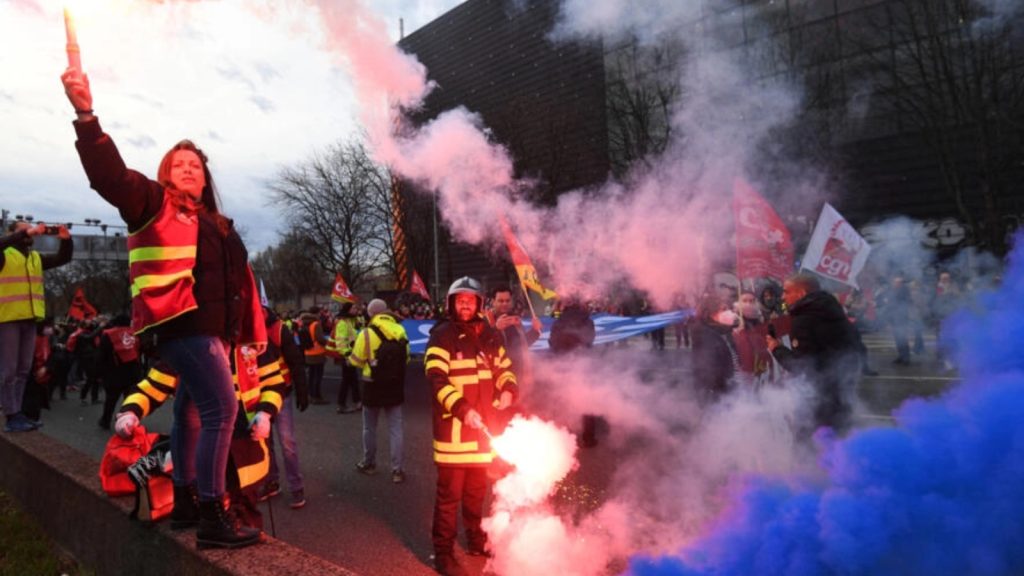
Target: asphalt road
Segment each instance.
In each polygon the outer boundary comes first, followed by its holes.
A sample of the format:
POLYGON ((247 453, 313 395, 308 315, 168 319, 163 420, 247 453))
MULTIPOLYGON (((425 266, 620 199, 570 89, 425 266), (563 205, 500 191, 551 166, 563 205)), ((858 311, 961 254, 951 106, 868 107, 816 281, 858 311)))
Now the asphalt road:
MULTIPOLYGON (((405 409, 405 467, 408 477, 405 484, 394 485, 387 470, 386 427, 382 421, 378 436, 378 474, 369 478, 353 468, 361 457, 361 417, 357 414, 336 414, 334 404, 314 406, 295 416, 307 504, 302 510, 289 510, 282 468, 282 496, 274 499, 272 510, 263 509, 267 531, 289 543, 361 574, 402 575, 432 574, 430 530, 435 477, 431 456, 429 392, 422 375, 422 365, 416 362, 410 366, 405 409)), ((892 421, 890 412, 908 397, 937 395, 954 383, 956 377, 943 373, 934 360, 933 342, 928 340, 926 353, 915 357, 910 366, 895 366, 891 340, 884 334, 866 336, 872 366, 880 374, 865 378, 858 392, 864 407, 857 426, 885 425, 892 421)), ((72 399, 55 401, 52 410, 43 414, 45 433, 99 459, 110 434, 97 426, 101 405, 81 406, 75 392, 72 399)), ((595 449, 581 451, 576 483, 591 486, 598 495, 614 469, 614 457, 604 443, 595 449)), ((651 352, 649 340, 637 336, 628 343, 633 354, 658 355, 668 371, 683 373, 688 369, 689 350, 677 350, 670 330, 667 351, 651 352)), ((144 422, 150 430, 168 432, 171 413, 169 405, 144 422)), ((329 365, 325 382, 326 397, 335 399, 341 370, 329 365)), ((463 555, 463 564, 473 573, 481 573, 485 561, 463 555)))

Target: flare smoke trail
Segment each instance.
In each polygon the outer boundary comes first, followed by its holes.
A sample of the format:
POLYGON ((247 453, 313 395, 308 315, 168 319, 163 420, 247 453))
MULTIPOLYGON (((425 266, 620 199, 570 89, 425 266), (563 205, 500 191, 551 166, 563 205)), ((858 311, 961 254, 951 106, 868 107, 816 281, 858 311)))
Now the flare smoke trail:
MULTIPOLYGON (((755 83, 738 65, 719 53, 703 52, 689 61, 686 73, 679 78, 688 102, 670 119, 675 133, 686 135, 646 170, 595 191, 564 194, 555 209, 543 210, 523 201, 518 193, 530 183, 515 181, 507 149, 493 142, 478 116, 463 108, 446 111, 421 127, 404 126, 396 135, 383 107, 386 102, 415 110, 430 89, 422 66, 379 37, 380 23, 360 1, 341 2, 317 2, 328 34, 340 54, 351 64, 360 97, 362 118, 369 132, 377 158, 405 177, 437 192, 443 217, 457 239, 470 243, 501 245, 495 222, 505 213, 529 252, 546 262, 560 291, 597 296, 624 279, 649 293, 656 303, 667 307, 680 289, 680 278, 693 277, 698 271, 693 249, 701 237, 726 238, 732 229, 727 202, 721 200, 737 175, 744 174, 753 150, 772 128, 791 117, 800 98, 784 87, 755 83)), ((671 2, 659 16, 658 23, 677 25, 691 16, 696 2, 671 2)), ((574 18, 570 4, 560 30, 566 35, 574 18)))

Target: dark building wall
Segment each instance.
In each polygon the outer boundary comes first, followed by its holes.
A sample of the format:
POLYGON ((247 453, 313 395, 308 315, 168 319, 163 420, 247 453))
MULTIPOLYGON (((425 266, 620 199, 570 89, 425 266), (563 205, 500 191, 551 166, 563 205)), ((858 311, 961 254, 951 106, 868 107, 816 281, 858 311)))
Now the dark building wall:
MULTIPOLYGON (((946 239, 977 240, 978 231, 969 231, 948 191, 941 162, 918 127, 894 103, 897 90, 919 90, 904 72, 906 31, 893 32, 906 7, 926 0, 737 0, 733 2, 702 0, 699 20, 681 30, 680 34, 706 34, 701 49, 737 51, 765 81, 776 77, 803 84, 806 113, 799 121, 805 136, 814 133, 804 145, 834 176, 833 204, 859 228, 888 215, 899 214, 925 221, 925 229, 950 231, 946 239)), ((403 40, 401 46, 426 64, 431 79, 438 83, 420 120, 459 105, 481 114, 497 141, 510 148, 518 174, 542 179, 535 200, 551 203, 559 192, 604 181, 614 157, 607 104, 615 86, 605 71, 624 47, 593 44, 552 44, 546 38, 557 12, 557 1, 469 0, 403 40)), ((510 272, 476 249, 444 242, 441 253, 441 286, 466 273, 492 279, 510 272)), ((971 139, 978 135, 966 124, 951 133, 956 140, 954 165, 968 188, 965 203, 976 214, 986 177, 971 139)), ((1024 162, 1017 162, 994 177, 1004 189, 998 210, 1006 228, 1015 228, 1024 216, 1024 162)), ((1024 34, 1017 34, 1007 67, 1024 70, 1024 34)), ((1024 133, 1018 120, 1000 127, 1012 132, 1011 146, 1024 147, 1024 133)), ((765 191, 773 201, 788 190, 765 191)), ((806 236, 811 229, 800 230, 791 222, 796 236, 806 236)), ((805 215, 813 220, 818 211, 816 206, 805 215)), ((948 0, 934 0, 930 7, 948 0)))
MULTIPOLYGON (((1024 76, 1024 10, 1006 10, 1001 21, 976 10, 982 3, 960 3, 949 0, 789 0, 785 2, 743 0, 735 10, 744 25, 743 41, 765 77, 781 76, 803 82, 806 106, 827 119, 821 127, 832 138, 829 153, 841 193, 832 203, 859 228, 890 215, 905 215, 924 222, 925 230, 935 230, 939 222, 955 222, 959 230, 953 236, 997 248, 985 228, 1015 227, 1022 216, 1024 165, 998 152, 1024 147, 1024 107, 1020 98, 1002 97, 1020 91, 994 87, 998 83, 1021 86, 1024 76), (1002 40, 998 28, 1007 22, 1019 31, 1002 40), (956 186, 963 192, 959 206, 950 190, 956 186), (992 191, 989 208, 984 207, 986 191, 992 191), (919 51, 914 44, 919 41, 927 48, 919 51), (996 212, 998 224, 987 215, 996 212), (966 211, 975 222, 964 221, 966 211)), ((941 244, 933 237, 925 245, 941 244)))
MULTIPOLYGON (((469 0, 401 40, 401 49, 413 54, 427 67, 429 79, 438 84, 415 119, 421 122, 460 105, 479 114, 492 132, 493 140, 509 148, 517 175, 538 180, 532 199, 541 203, 554 203, 558 193, 604 181, 609 171, 606 121, 603 54, 600 43, 553 43, 547 37, 558 13, 556 1, 469 0)), ((508 281, 509 268, 486 253, 467 245, 442 243, 441 286, 460 276, 470 275, 493 281, 508 281)), ((413 200, 409 212, 419 213, 427 204, 413 200)), ((433 241, 410 237, 410 242, 433 241)))

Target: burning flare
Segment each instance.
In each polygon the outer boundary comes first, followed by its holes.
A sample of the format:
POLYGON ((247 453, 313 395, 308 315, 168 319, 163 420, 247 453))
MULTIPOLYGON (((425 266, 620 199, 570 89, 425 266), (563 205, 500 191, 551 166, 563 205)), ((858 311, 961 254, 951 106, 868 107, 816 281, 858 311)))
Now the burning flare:
POLYGON ((511 509, 537 504, 543 501, 553 493, 558 482, 577 466, 575 436, 563 428, 535 417, 516 416, 502 435, 493 437, 492 446, 500 457, 514 467, 514 471, 496 484, 495 493, 500 499, 498 505, 504 505, 511 509))
POLYGON ((494 489, 495 498, 492 514, 482 522, 495 555, 488 568, 498 574, 524 574, 535 573, 586 574, 593 573, 589 567, 574 566, 574 558, 585 557, 581 550, 592 544, 576 536, 572 524, 555 513, 548 504, 548 499, 556 490, 559 482, 577 467, 575 436, 565 429, 536 417, 525 418, 516 416, 502 435, 493 438, 492 445, 500 457, 513 466, 513 471, 497 482, 494 489))

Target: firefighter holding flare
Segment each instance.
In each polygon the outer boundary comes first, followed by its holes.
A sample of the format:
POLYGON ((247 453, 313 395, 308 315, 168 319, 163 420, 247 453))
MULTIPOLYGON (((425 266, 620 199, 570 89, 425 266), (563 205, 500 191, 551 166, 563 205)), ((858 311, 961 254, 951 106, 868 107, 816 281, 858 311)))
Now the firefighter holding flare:
POLYGON ((517 382, 504 348, 502 336, 483 319, 482 312, 483 298, 480 282, 464 276, 452 283, 447 295, 448 317, 438 323, 431 332, 424 361, 427 378, 433 389, 433 435, 434 459, 438 474, 432 533, 435 556, 435 567, 441 574, 457 575, 466 573, 453 555, 457 526, 457 514, 461 503, 463 521, 470 555, 488 555, 486 534, 481 527, 483 505, 489 482, 487 469, 495 457, 487 430, 495 422, 496 410, 505 410, 513 404, 518 392, 517 382))

